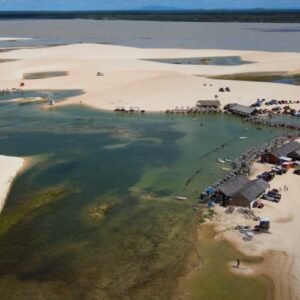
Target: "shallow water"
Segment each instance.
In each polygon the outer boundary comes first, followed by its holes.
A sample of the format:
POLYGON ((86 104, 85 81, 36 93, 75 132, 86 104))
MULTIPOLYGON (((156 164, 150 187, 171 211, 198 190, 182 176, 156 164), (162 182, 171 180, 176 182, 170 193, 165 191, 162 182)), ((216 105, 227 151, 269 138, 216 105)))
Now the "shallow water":
POLYGON ((21 98, 25 98, 40 97, 48 99, 58 101, 56 102, 62 101, 68 98, 80 95, 84 93, 82 90, 25 90, 27 91, 20 90, 22 91, 6 93, 4 94, 0 92, 0 105, 2 100, 4 104, 8 100, 12 100, 21 98))
POLYGON ((241 23, 219 23, 160 22, 134 21, 108 21, 86 20, 0 20, 0 36, 5 37, 25 37, 34 39, 28 40, 9 42, 0 42, 0 47, 15 47, 53 45, 76 43, 82 42, 91 43, 105 43, 137 47, 154 48, 179 48, 212 49, 253 50, 299 52, 300 50, 300 34, 299 25, 291 24, 241 23))
POLYGON ((201 230, 201 241, 197 247, 197 251, 202 254, 204 258, 201 262, 201 267, 196 269, 187 277, 183 281, 182 290, 185 294, 185 299, 189 300, 206 299, 204 300, 227 299, 241 299, 246 300, 257 299, 273 299, 273 293, 274 287, 271 281, 264 276, 249 277, 245 276, 239 276, 233 273, 231 269, 235 268, 236 260, 238 257, 241 262, 240 270, 251 267, 251 264, 256 264, 261 262, 263 258, 255 257, 247 257, 242 254, 226 241, 217 241, 213 238, 215 234, 212 226, 205 224, 201 230))
POLYGON ((0 219, 0 299, 121 299, 170 299, 186 257, 190 250, 190 234, 193 227, 196 212, 192 209, 201 190, 225 173, 216 161, 218 157, 234 157, 250 146, 263 143, 281 132, 268 129, 257 130, 233 117, 204 115, 195 117, 155 115, 121 115, 96 111, 80 107, 67 107, 41 112, 38 106, 21 106, 11 104, 0 107, 0 144, 1 154, 7 155, 26 156, 39 155, 39 162, 17 178, 0 219), (207 156, 204 161, 199 158, 229 141, 228 147, 207 156), (186 179, 200 169, 199 174, 185 187, 186 179), (177 194, 189 197, 187 201, 180 202, 174 199, 177 194), (239 140, 238 136, 248 136, 247 140, 239 140))

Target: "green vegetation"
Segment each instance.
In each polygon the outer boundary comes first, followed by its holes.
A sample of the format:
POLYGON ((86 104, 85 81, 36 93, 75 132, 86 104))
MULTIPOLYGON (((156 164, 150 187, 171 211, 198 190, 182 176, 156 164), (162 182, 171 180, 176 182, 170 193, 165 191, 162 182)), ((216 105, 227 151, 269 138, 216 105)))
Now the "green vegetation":
POLYGON ((210 78, 215 79, 234 80, 247 81, 268 82, 278 82, 282 81, 284 83, 285 80, 290 81, 288 80, 295 82, 295 84, 300 83, 300 74, 290 74, 282 72, 283 73, 277 73, 269 72, 271 73, 264 72, 266 73, 243 73, 227 75, 210 76, 210 78))
POLYGON ((85 19, 108 20, 135 20, 158 21, 195 22, 249 22, 272 23, 300 23, 300 10, 253 10, 231 11, 226 10, 204 11, 177 11, 105 11, 87 12, 83 11, 73 12, 4 12, 0 12, 0 19, 33 19, 85 19))
POLYGON ((23 75, 23 79, 26 80, 44 79, 45 78, 60 77, 69 75, 68 74, 68 72, 64 71, 56 71, 52 72, 46 72, 28 73, 24 73, 23 75))

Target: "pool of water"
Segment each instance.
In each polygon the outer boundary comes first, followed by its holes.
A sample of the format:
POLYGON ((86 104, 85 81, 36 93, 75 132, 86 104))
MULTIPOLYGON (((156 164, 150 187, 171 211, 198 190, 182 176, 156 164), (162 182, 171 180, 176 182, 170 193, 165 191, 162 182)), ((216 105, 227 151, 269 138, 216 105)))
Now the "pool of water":
POLYGON ((300 85, 300 76, 299 74, 291 75, 276 73, 240 73, 242 74, 224 75, 218 76, 214 76, 211 78, 220 79, 233 80, 248 81, 265 82, 269 82, 283 84, 296 85, 300 85))
POLYGON ((299 75, 297 76, 284 76, 281 78, 274 79, 273 81, 270 82, 278 83, 294 85, 300 85, 300 77, 299 75))
POLYGON ((147 59, 148 61, 164 63, 173 64, 194 65, 217 65, 224 66, 229 65, 227 66, 237 65, 248 64, 252 62, 243 61, 239 56, 229 56, 227 57, 206 57, 188 58, 184 58, 164 59, 147 59))
MULTIPOLYGON (((190 238, 196 215, 193 207, 201 190, 226 172, 216 161, 218 157, 235 157, 250 146, 264 143, 281 132, 265 128, 258 130, 232 116, 168 116, 156 114, 136 115, 121 115, 77 107, 56 108, 50 111, 40 111, 37 106, 19 106, 11 104, 0 107, 0 147, 2 155, 37 156, 37 163, 17 178, 0 219, 0 299, 170 299, 177 283, 176 278, 183 273, 185 259, 190 251, 190 238), (189 185, 185 185, 186 181, 196 170, 200 170, 189 185), (180 202, 173 198, 177 195, 185 195, 189 200, 180 202), (216 152, 210 152, 228 141, 227 146, 216 152), (239 140, 238 136, 248 136, 247 140, 239 140), (200 157, 208 152, 205 161, 200 157)), ((247 279, 247 285, 254 291, 268 287, 255 279, 247 279)), ((222 299, 239 299, 228 294, 222 299)), ((202 289, 212 288, 203 284, 202 289)))
POLYGON ((7 103, 7 100, 12 100, 22 98, 26 98, 39 97, 46 98, 50 100, 54 100, 57 102, 62 101, 69 98, 80 95, 84 93, 84 91, 80 90, 28 90, 24 91, 23 90, 19 91, 7 93, 4 93, 0 91, 0 105, 2 100, 3 102, 2 104, 7 103))
POLYGON ((64 71, 57 71, 53 72, 47 72, 29 73, 24 73, 23 75, 23 79, 26 80, 44 79, 45 78, 60 77, 67 76, 68 74, 68 72, 64 71))

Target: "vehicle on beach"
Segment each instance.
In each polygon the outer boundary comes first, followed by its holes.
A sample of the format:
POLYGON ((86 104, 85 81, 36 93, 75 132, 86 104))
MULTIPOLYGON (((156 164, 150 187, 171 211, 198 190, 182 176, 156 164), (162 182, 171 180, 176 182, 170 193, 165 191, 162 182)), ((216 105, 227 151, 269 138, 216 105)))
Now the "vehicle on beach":
POLYGON ((272 180, 273 180, 274 176, 275 178, 276 173, 273 171, 269 171, 271 172, 265 172, 257 176, 258 179, 260 179, 260 178, 268 182, 272 180))
POLYGON ((277 167, 272 168, 272 172, 273 170, 276 174, 277 175, 282 175, 286 173, 287 173, 287 169, 280 166, 275 166, 277 167))
POLYGON ((300 175, 300 169, 296 169, 298 170, 294 170, 293 174, 300 175))
POLYGON ((261 218, 259 224, 255 226, 253 231, 256 233, 261 233, 268 232, 270 228, 270 219, 268 218, 261 218))
POLYGON ((281 199, 281 195, 279 194, 274 193, 270 192, 267 193, 262 195, 261 198, 262 199, 267 200, 269 201, 278 203, 281 199))
POLYGON ((264 204, 260 202, 256 201, 254 202, 252 207, 255 208, 257 208, 262 209, 264 206, 264 204))

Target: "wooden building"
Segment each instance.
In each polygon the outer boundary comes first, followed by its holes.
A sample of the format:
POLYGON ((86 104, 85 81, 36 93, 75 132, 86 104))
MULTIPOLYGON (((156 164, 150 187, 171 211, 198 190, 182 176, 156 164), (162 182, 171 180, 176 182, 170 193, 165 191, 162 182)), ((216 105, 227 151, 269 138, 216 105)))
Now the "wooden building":
POLYGON ((238 115, 244 117, 249 117, 255 115, 256 111, 256 108, 252 107, 250 107, 238 104, 230 104, 232 105, 228 105, 228 111, 232 113, 233 114, 238 115))
POLYGON ((197 101, 197 108, 203 108, 207 109, 208 108, 219 109, 221 106, 221 102, 218 100, 201 100, 197 101))
POLYGON ((294 160, 299 160, 300 158, 300 143, 293 141, 294 142, 290 142, 271 152, 268 152, 261 155, 261 160, 264 162, 272 163, 273 164, 277 164, 280 162, 280 158, 282 157, 286 157, 290 158, 294 160))
POLYGON ((229 200, 225 202, 228 205, 239 206, 243 207, 247 207, 251 208, 253 202, 263 194, 270 186, 267 182, 261 179, 251 180, 243 176, 236 176, 220 187, 220 192, 223 194, 224 198, 229 200))

